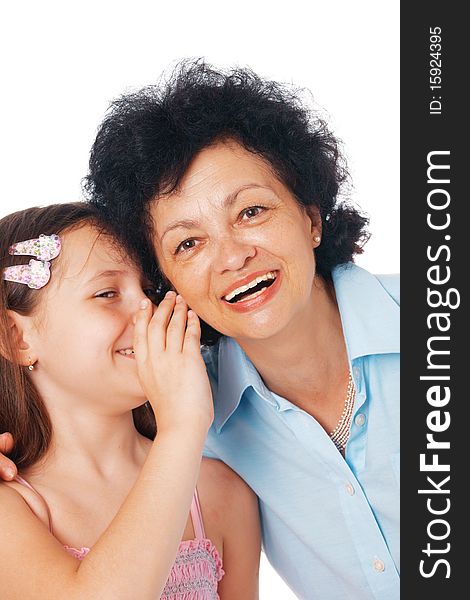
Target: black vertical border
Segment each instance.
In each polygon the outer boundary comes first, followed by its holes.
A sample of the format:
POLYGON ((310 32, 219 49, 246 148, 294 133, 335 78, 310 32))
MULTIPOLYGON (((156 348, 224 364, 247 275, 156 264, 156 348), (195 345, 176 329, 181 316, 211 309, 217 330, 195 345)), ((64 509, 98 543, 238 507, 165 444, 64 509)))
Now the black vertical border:
MULTIPOLYGON (((401 2, 401 160, 402 338, 401 420, 402 428, 402 485, 401 496, 402 598, 451 599, 469 596, 466 538, 470 533, 470 482, 468 461, 470 456, 470 410, 470 350, 468 346, 470 323, 468 316, 468 278, 470 274, 470 201, 468 188, 464 188, 464 175, 470 171, 470 151, 463 147, 468 138, 467 99, 470 54, 467 48, 470 30, 463 14, 464 3, 431 1, 425 2, 401 2), (420 454, 428 452, 428 463, 434 451, 427 450, 428 414, 437 408, 428 405, 426 394, 432 382, 420 380, 420 376, 432 374, 450 375, 450 381, 441 383, 450 387, 451 397, 448 405, 440 409, 443 420, 447 410, 451 419, 449 429, 434 435, 436 439, 450 442, 450 448, 438 452, 439 462, 450 464, 450 472, 423 473, 420 469, 420 454), (428 339, 439 333, 434 326, 429 329, 426 318, 433 312, 444 312, 450 315, 451 326, 448 332, 439 334, 449 336, 449 342, 440 342, 441 349, 450 350, 450 354, 440 356, 440 363, 450 365, 448 372, 427 370, 428 339), (443 219, 447 211, 451 219, 449 229, 434 232, 427 224, 428 206, 428 193, 433 187, 446 189, 451 199, 449 207, 434 216, 443 219), (430 28, 441 28, 442 90, 430 90, 430 28), (450 150, 450 157, 442 157, 434 161, 450 165, 449 184, 435 185, 427 182, 428 152, 450 150), (444 307, 430 308, 427 299, 428 288, 446 290, 453 287, 460 293, 460 307, 453 309, 444 307), (444 518, 450 526, 449 537, 439 541, 430 539, 427 530, 431 520, 444 518), (444 274, 447 265, 450 269, 450 281, 444 285, 431 285, 428 279, 428 268, 438 263, 444 274), (426 480, 429 475, 439 484, 449 474, 451 479, 441 489, 449 489, 449 494, 419 494, 418 489, 433 489, 426 480), (444 508, 450 499, 450 510, 440 517, 429 513, 426 498, 431 498, 433 508, 444 508), (442 107, 441 114, 430 114, 429 106, 433 96, 441 97, 442 107), (426 256, 429 246, 434 257, 443 244, 450 248, 450 258, 444 250, 434 263, 426 256), (429 543, 436 552, 428 556, 423 552, 429 543), (423 571, 433 576, 427 578, 420 575, 420 563, 423 559, 423 571), (448 560, 450 572, 445 563, 436 564, 439 559, 448 560)), ((446 534, 446 525, 435 524, 430 530, 437 536, 446 534)))

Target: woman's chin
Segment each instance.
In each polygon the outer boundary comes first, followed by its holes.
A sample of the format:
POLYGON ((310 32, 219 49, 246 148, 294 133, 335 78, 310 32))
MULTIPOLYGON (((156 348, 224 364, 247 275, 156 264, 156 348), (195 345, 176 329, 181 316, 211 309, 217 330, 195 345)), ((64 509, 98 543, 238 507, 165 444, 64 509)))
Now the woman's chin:
POLYGON ((240 327, 232 329, 227 335, 237 340, 256 341, 263 341, 271 339, 283 331, 288 324, 285 319, 281 319, 281 315, 257 315, 257 318, 250 319, 249 322, 240 327))

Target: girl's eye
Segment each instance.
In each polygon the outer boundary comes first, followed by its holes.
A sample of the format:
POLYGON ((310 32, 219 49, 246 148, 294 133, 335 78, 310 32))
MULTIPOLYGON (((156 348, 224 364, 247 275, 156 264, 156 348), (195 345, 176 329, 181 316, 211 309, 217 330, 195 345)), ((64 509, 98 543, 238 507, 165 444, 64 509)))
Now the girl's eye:
POLYGON ((107 290, 96 295, 95 297, 98 298, 113 298, 117 296, 117 292, 113 290, 107 290))
POLYGON ((180 243, 177 247, 175 251, 175 254, 193 249, 195 246, 196 240, 192 239, 187 239, 180 243))
POLYGON ((259 215, 264 209, 264 207, 260 206, 254 206, 246 209, 242 211, 241 215, 240 215, 242 219, 247 220, 251 219, 259 215))

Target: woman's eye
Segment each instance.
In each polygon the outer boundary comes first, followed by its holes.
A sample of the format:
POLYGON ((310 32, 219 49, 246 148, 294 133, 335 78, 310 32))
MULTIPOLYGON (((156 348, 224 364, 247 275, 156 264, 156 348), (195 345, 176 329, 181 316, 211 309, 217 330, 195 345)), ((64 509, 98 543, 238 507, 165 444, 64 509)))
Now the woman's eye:
POLYGON ((96 295, 95 297, 98 298, 113 298, 117 296, 117 292, 113 290, 107 290, 96 295))
POLYGON ((177 247, 175 251, 175 255, 183 251, 184 251, 190 250, 195 247, 196 240, 192 239, 187 239, 180 243, 177 247))
POLYGON ((263 207, 259 206, 254 206, 246 209, 241 213, 241 218, 247 220, 251 219, 259 215, 264 209, 263 207))

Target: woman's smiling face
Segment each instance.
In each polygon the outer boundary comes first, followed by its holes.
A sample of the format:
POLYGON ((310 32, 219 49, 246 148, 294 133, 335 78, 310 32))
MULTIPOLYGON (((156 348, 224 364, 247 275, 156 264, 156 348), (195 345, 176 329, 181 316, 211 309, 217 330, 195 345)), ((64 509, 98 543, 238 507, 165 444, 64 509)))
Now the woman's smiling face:
POLYGON ((206 148, 194 158, 177 190, 154 201, 151 210, 154 221, 154 237, 156 252, 161 268, 171 283, 203 320, 220 332, 236 339, 267 339, 285 328, 290 322, 309 303, 315 268, 313 248, 319 244, 313 239, 321 233, 315 212, 308 213, 274 174, 266 162, 234 142, 225 142, 206 148))

